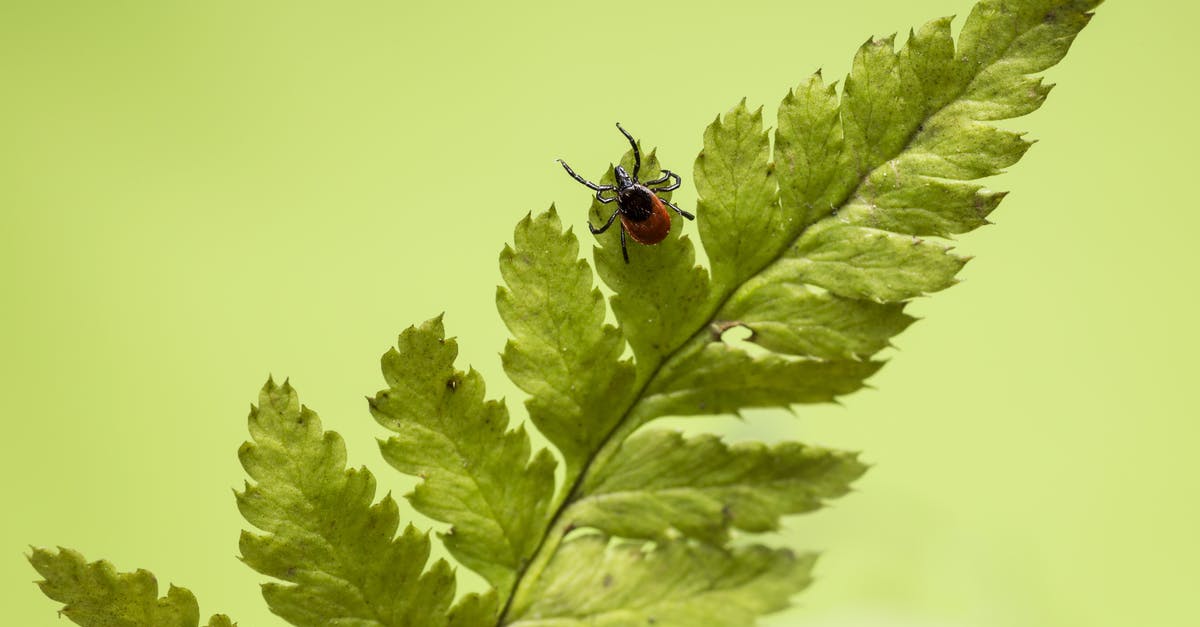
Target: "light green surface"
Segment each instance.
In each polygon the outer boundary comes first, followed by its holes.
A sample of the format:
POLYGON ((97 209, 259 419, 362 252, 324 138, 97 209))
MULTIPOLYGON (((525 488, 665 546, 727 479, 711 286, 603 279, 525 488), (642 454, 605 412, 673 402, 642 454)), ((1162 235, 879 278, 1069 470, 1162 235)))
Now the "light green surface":
MULTIPOLYGON (((244 626, 278 624, 258 595, 259 576, 233 558, 241 522, 230 491, 243 480, 234 451, 247 436, 244 417, 266 374, 292 378, 329 428, 344 434, 352 464, 370 464, 384 488, 409 488, 380 458, 364 397, 382 387, 377 360, 402 328, 443 311, 462 356, 521 417, 520 394, 502 375, 499 356, 506 335, 494 307, 498 254, 520 217, 557 201, 563 219, 582 231, 588 198, 552 161, 560 156, 591 176, 626 149, 614 120, 658 150, 664 165, 689 173, 707 123, 744 97, 772 112, 787 89, 821 66, 830 80, 843 75, 859 42, 970 8, 966 1, 872 2, 635 4, 405 7, 402 3, 5 3, 0 8, 0 139, 0 284, 4 285, 0 468, 7 503, 0 521, 0 584, 7 602, 3 624, 60 625, 21 554, 30 545, 67 545, 128 571, 141 566, 196 593, 203 615, 225 611, 244 626)), ((1198 349, 1195 238, 1200 218, 1189 193, 1197 134, 1193 61, 1200 52, 1192 30, 1200 9, 1190 3, 1108 1, 1049 80, 1060 83, 1041 112, 1006 124, 1042 141, 995 186, 1014 192, 991 217, 998 224, 965 237, 958 251, 979 257, 962 272, 967 282, 910 308, 924 319, 900 335, 890 364, 842 407, 805 408, 799 417, 751 411, 746 422, 703 421, 741 438, 801 438, 815 444, 862 450, 874 467, 849 498, 788 526, 788 542, 823 551, 814 586, 770 625, 1185 627, 1200 622, 1193 598, 1200 555, 1196 405, 1190 394, 1198 349)), ((685 209, 695 204, 695 185, 688 178, 675 197, 685 209)))

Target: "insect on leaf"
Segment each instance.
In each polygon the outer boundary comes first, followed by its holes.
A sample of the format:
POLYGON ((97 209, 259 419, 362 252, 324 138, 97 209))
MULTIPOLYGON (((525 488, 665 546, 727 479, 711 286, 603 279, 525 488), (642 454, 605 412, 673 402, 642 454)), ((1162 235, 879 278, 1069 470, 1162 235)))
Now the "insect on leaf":
MULTIPOLYGON (((615 294, 610 300, 613 311, 635 356, 640 380, 689 335, 689 329, 700 323, 704 312, 702 306, 709 293, 708 273, 695 263, 695 254, 691 238, 683 234, 685 220, 672 213, 671 232, 664 241, 651 247, 630 245, 630 263, 624 263, 620 250, 619 233, 612 229, 597 237, 598 246, 593 250, 598 274, 615 294)), ((656 152, 643 155, 641 179, 652 179, 662 174, 656 152)), ((607 218, 613 207, 593 200, 588 216, 593 223, 607 218)), ((632 173, 633 155, 631 150, 622 157, 621 164, 632 173)), ((612 184, 615 179, 611 166, 601 179, 601 184, 612 184)), ((670 200, 670 193, 664 193, 662 197, 670 200)))

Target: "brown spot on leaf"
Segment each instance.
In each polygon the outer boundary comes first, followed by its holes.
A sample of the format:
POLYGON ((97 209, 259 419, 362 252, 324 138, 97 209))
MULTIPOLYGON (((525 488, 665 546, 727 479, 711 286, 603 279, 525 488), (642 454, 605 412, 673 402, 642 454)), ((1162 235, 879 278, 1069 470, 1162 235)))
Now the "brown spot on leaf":
MULTIPOLYGON (((710 324, 709 328, 713 341, 722 341, 722 337, 725 332, 732 328, 745 325, 742 321, 736 320, 730 321, 717 321, 710 324)), ((750 330, 753 338, 753 331, 751 328, 750 330)))

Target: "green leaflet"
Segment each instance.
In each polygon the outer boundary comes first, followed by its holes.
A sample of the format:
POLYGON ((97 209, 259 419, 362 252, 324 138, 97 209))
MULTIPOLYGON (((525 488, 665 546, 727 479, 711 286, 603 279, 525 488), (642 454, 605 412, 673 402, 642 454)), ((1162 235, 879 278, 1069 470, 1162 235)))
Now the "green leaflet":
MULTIPOLYGON (((196 599, 189 590, 171 585, 166 596, 159 599, 157 579, 149 572, 141 569, 131 573, 120 573, 107 561, 87 562, 80 553, 61 547, 57 553, 42 549, 35 549, 28 559, 44 580, 37 583, 45 595, 65 605, 60 613, 75 623, 87 627, 198 627, 200 614, 196 599)), ((208 627, 237 627, 226 615, 213 615, 207 623, 208 627)))
POLYGON ((793 404, 828 402, 862 387, 864 379, 875 373, 882 366, 882 362, 850 360, 830 361, 787 359, 773 355, 753 356, 740 349, 721 342, 708 342, 698 350, 684 352, 678 370, 667 370, 648 387, 645 394, 630 418, 640 426, 655 417, 735 413, 744 408, 778 407, 785 408, 793 404))
POLYGON ((755 546, 729 550, 683 541, 662 542, 649 551, 636 544, 618 544, 610 547, 604 536, 587 535, 563 544, 535 593, 537 601, 510 624, 514 627, 624 627, 632 625, 654 625, 658 627, 751 627, 759 615, 786 608, 789 597, 809 585, 814 555, 796 556, 789 551, 755 546))
POLYGON ((504 596, 511 589, 518 569, 532 553, 545 526, 548 505, 554 489, 554 459, 544 448, 530 459, 530 441, 522 426, 508 432, 508 412, 502 403, 484 400, 484 383, 477 372, 462 373, 453 367, 458 345, 445 337, 440 317, 402 332, 397 348, 387 351, 381 362, 389 388, 378 393, 369 405, 379 424, 398 433, 380 445, 385 459, 400 471, 424 479, 408 497, 416 509, 437 520, 453 525, 441 538, 452 555, 463 564, 484 576, 504 596))
POLYGON ((834 85, 825 85, 819 71, 806 84, 787 94, 779 108, 774 154, 779 189, 780 211, 789 217, 785 239, 790 242, 805 228, 834 210, 838 202, 858 178, 845 152, 837 92, 834 85))
POLYGON ((272 611, 294 625, 417 626, 444 627, 455 589, 454 573, 446 562, 438 559, 428 571, 424 570, 430 551, 429 536, 409 526, 397 537, 398 509, 390 495, 374 504, 375 479, 366 469, 347 469, 344 443, 336 433, 323 431, 318 415, 300 405, 296 392, 286 382, 282 387, 268 380, 248 421, 253 442, 244 443, 238 457, 255 484, 248 483, 236 499, 244 518, 264 533, 243 532, 240 543, 243 561, 260 573, 288 582, 263 584, 263 595, 272 611))
POLYGON ((755 442, 726 445, 712 434, 686 438, 675 431, 643 431, 626 441, 614 460, 588 484, 588 496, 575 503, 568 513, 573 525, 596 528, 610 536, 663 540, 671 530, 718 545, 727 540, 729 527, 753 533, 777 530, 781 515, 803 513, 819 508, 824 500, 844 495, 867 468, 852 454, 789 443, 770 446, 755 442))
POLYGON ((917 126, 920 116, 921 100, 912 93, 911 75, 906 73, 902 76, 898 68, 898 60, 892 49, 894 40, 893 36, 883 39, 870 39, 862 45, 854 58, 851 71, 845 80, 841 109, 845 150, 849 157, 849 165, 858 176, 864 175, 902 149, 913 127, 917 126))
POLYGON ((761 281, 752 289, 743 290, 722 311, 739 325, 748 325, 754 332, 750 340, 763 347, 778 353, 829 360, 867 358, 891 344, 889 340, 916 320, 904 312, 904 303, 881 303, 844 297, 801 284, 761 281))
POLYGON ((744 100, 722 118, 718 117, 704 132, 704 148, 693 165, 698 196, 697 213, 706 217, 698 222, 698 228, 711 265, 714 294, 724 293, 756 272, 776 256, 787 243, 788 216, 777 210, 777 186, 769 158, 769 139, 762 127, 761 108, 753 113, 748 111, 744 100))
POLYGON ((955 276, 967 260, 950 254, 950 247, 930 241, 880 230, 823 221, 807 230, 792 250, 764 273, 767 283, 778 282, 813 285, 843 297, 869 300, 884 303, 896 303, 946 288, 954 284, 955 276))
POLYGON ((532 421, 563 454, 568 468, 568 478, 572 478, 610 432, 631 392, 633 369, 631 362, 619 360, 624 347, 619 330, 604 323, 605 309, 604 298, 593 284, 593 273, 587 262, 578 258, 578 241, 571 231, 563 232, 557 212, 553 209, 536 217, 528 216, 516 228, 513 247, 506 246, 500 257, 501 270, 508 287, 497 290, 497 305, 502 317, 515 338, 506 344, 503 359, 506 372, 530 397, 526 404, 532 421))

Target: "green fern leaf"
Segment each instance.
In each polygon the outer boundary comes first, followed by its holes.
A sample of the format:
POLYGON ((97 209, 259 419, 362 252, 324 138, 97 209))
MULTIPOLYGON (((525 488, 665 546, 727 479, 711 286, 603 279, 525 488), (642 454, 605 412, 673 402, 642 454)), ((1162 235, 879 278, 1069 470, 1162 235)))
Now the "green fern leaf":
POLYGON ((518 570, 535 548, 547 517, 546 511, 554 489, 554 460, 548 451, 541 450, 530 460, 530 441, 522 426, 507 432, 508 416, 504 404, 486 400, 483 379, 475 370, 465 373, 455 370, 456 342, 446 339, 440 317, 403 331, 397 345, 382 358, 383 373, 389 386, 369 402, 378 423, 398 433, 380 445, 384 458, 400 471, 424 479, 407 498, 419 512, 453 525, 441 538, 455 559, 483 576, 504 595, 510 590, 518 570))
MULTIPOLYGON (((140 569, 131 573, 120 573, 107 561, 87 562, 80 553, 61 547, 58 552, 35 548, 28 560, 44 579, 38 585, 46 596, 65 605, 60 613, 75 623, 87 627, 199 627, 199 608, 194 595, 187 589, 171 585, 165 597, 159 598, 157 580, 150 572, 140 569)), ((237 627, 226 615, 214 615, 207 624, 211 627, 237 627)))
POLYGON ((558 447, 566 460, 568 481, 576 475, 587 458, 594 453, 619 417, 622 404, 632 392, 633 368, 629 361, 619 361, 625 344, 616 327, 604 324, 605 306, 603 297, 593 285, 593 273, 586 261, 578 258, 579 242, 571 231, 563 232, 557 212, 552 207, 548 213, 526 218, 516 228, 513 248, 506 246, 500 258, 501 271, 508 286, 497 289, 497 307, 514 337, 505 347, 504 366, 511 379, 530 395, 527 405, 531 421, 558 447))
POLYGON ((899 302, 944 289, 954 284, 956 275, 967 260, 948 254, 950 247, 934 242, 872 228, 851 225, 834 221, 821 221, 806 231, 787 254, 764 273, 768 283, 778 282, 819 287, 841 296, 885 303, 899 302))
POLYGON ((822 506, 825 500, 844 495, 866 469, 856 455, 790 443, 768 446, 758 443, 745 443, 729 446, 709 434, 686 438, 677 432, 649 431, 631 437, 604 471, 596 474, 586 490, 588 496, 576 502, 566 514, 575 527, 592 527, 612 536, 658 540, 667 538, 672 530, 716 545, 725 541, 730 528, 751 532, 765 532, 777 529, 781 515, 809 512, 822 506))
POLYGON ((663 369, 666 375, 653 380, 630 416, 630 421, 639 426, 656 417, 736 413, 745 408, 788 407, 794 404, 832 402, 836 397, 860 390, 865 379, 882 367, 882 362, 850 360, 793 360, 774 355, 753 356, 740 349, 721 342, 707 341, 694 352, 683 352, 681 366, 676 370, 663 369))
MULTIPOLYGON (((754 298, 742 297, 731 299, 723 309, 724 314, 741 326, 749 327, 753 332, 749 340, 776 353, 810 357, 823 360, 865 359, 890 345, 890 339, 908 327, 915 319, 904 313, 904 303, 881 303, 844 297, 808 286, 783 283, 764 283, 744 294, 753 294, 754 298)), ((713 331, 723 331, 719 324, 713 331)))
POLYGON ((696 214, 705 216, 697 225, 710 261, 714 294, 726 293, 730 287, 741 283, 776 256, 787 243, 787 216, 778 211, 778 191, 770 156, 769 136, 763 129, 761 108, 753 113, 748 111, 744 100, 722 119, 718 117, 704 132, 704 147, 694 164, 695 185, 700 196, 696 214))
POLYGON ((240 543, 243 561, 260 573, 289 583, 264 583, 262 593, 272 611, 294 625, 445 626, 455 587, 454 573, 445 561, 437 560, 428 571, 424 570, 431 549, 428 536, 410 526, 397 536, 399 513, 395 501, 388 495, 374 505, 375 479, 366 469, 347 469, 344 442, 336 433, 323 431, 317 414, 301 406, 293 387, 268 381, 248 421, 253 442, 246 442, 238 452, 243 466, 253 480, 236 498, 244 518, 264 533, 243 532, 240 543))
MULTIPOLYGON (((545 625, 630 624, 650 615, 620 613, 629 607, 647 607, 666 596, 648 581, 621 591, 613 608, 595 606, 595 596, 554 603, 547 599, 591 582, 597 561, 612 558, 602 537, 568 538, 576 527, 594 527, 608 534, 662 542, 639 550, 640 559, 673 562, 680 573, 688 570, 672 547, 689 546, 677 536, 721 544, 729 528, 760 532, 819 500, 842 494, 863 469, 852 460, 815 478, 802 463, 789 466, 761 451, 751 453, 710 440, 689 440, 662 434, 632 435, 657 417, 733 413, 746 409, 829 401, 860 388, 883 364, 871 358, 914 320, 903 312, 908 300, 952 286, 966 259, 953 255, 943 238, 979 227, 1004 196, 969 181, 996 174, 1019 160, 1031 144, 1018 134, 995 128, 987 122, 1030 112, 1038 107, 1049 91, 1032 74, 1060 60, 1099 0, 983 0, 968 17, 956 49, 948 19, 935 20, 913 33, 898 53, 891 38, 869 40, 859 49, 840 95, 817 74, 783 99, 773 152, 762 127, 762 115, 740 104, 709 126, 695 169, 699 233, 712 265, 711 282, 695 267, 691 242, 676 234, 654 247, 632 246, 630 265, 620 261, 616 234, 599 235, 596 262, 602 278, 614 291, 611 307, 634 354, 638 391, 586 468, 577 487, 562 496, 549 533, 502 616, 545 625), (754 484, 763 478, 815 489, 799 501, 772 500, 754 484), (724 341, 724 331, 740 325, 765 351, 748 351, 724 341), (723 472, 754 458, 767 474, 723 472), (726 519, 749 501, 743 520, 726 519)), ((784 444, 789 452, 809 450, 798 444, 784 444)), ((591 218, 605 217, 593 200, 591 218)), ((715 624, 692 616, 687 624, 715 624)))
POLYGON ((789 551, 753 546, 731 550, 683 541, 666 541, 649 550, 638 544, 617 544, 611 547, 604 536, 590 535, 563 544, 535 593, 537 601, 508 624, 517 627, 617 627, 633 625, 654 625, 658 627, 751 627, 759 615, 787 608, 789 597, 811 583, 812 555, 796 556, 789 551))
MULTIPOLYGON (((268 381, 249 419, 251 438, 238 453, 251 480, 236 496, 240 512, 259 532, 242 532, 240 548, 246 564, 278 581, 262 586, 269 608, 292 624, 415 627, 749 626, 809 584, 814 557, 753 545, 731 548, 731 534, 774 531, 784 516, 809 512, 844 494, 865 470, 856 455, 788 442, 726 444, 714 436, 640 430, 658 417, 740 413, 744 409, 829 402, 859 389, 885 363, 875 356, 913 322, 905 304, 951 286, 967 260, 952 253, 947 239, 980 227, 1005 196, 976 182, 1018 162, 1032 142, 990 123, 1036 111, 1051 90, 1035 75, 1060 61, 1101 0, 981 0, 966 20, 956 44, 946 17, 912 31, 898 52, 893 37, 869 40, 859 48, 840 92, 817 72, 782 99, 773 143, 760 110, 741 103, 709 125, 693 169, 698 198, 695 224, 673 213, 671 231, 657 246, 629 243, 629 263, 622 257, 620 227, 595 236, 594 271, 613 293, 608 302, 617 325, 606 324, 605 301, 570 229, 564 230, 556 210, 523 219, 499 260, 505 283, 497 292, 497 307, 512 336, 503 353, 504 371, 525 392, 531 421, 561 454, 566 470, 556 492, 554 452, 534 449, 523 426, 512 428, 504 402, 488 401, 481 375, 455 369, 457 347, 438 318, 404 331, 381 361, 387 387, 368 401, 376 421, 395 433, 379 446, 393 467, 420 480, 407 498, 416 510, 451 527, 439 537, 454 560, 482 575, 491 588, 455 601, 456 576, 445 560, 430 562, 431 538, 410 525, 401 531, 399 507, 389 494, 375 503, 375 477, 364 468, 347 470, 345 448, 289 386, 268 381), (698 265, 690 228, 698 232, 712 271, 698 265), (755 347, 727 340, 727 330, 744 327, 755 347)), ((199 610, 190 591, 172 586, 163 599, 150 572, 124 573, 65 549, 30 555, 46 595, 65 604, 62 613, 82 626, 199 625, 199 610)), ((644 157, 638 179, 656 179, 664 171, 653 150, 644 157)), ((593 200, 588 214, 593 223, 606 222, 616 206, 593 200)), ((217 614, 208 625, 230 627, 229 618, 217 614)), ((633 150, 619 161, 632 174, 633 150)), ((612 165, 599 182, 615 181, 612 165)))

